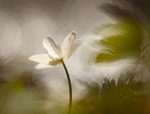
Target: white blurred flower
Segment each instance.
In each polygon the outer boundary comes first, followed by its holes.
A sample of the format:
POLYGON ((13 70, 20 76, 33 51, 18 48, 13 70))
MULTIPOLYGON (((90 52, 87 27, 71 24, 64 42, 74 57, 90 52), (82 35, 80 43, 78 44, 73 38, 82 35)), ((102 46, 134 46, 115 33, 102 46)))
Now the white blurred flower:
POLYGON ((38 63, 38 65, 36 65, 36 69, 40 69, 47 68, 55 66, 59 64, 63 61, 64 61, 70 57, 72 55, 73 51, 73 43, 75 36, 75 32, 71 32, 64 40, 62 43, 61 47, 55 43, 53 39, 49 37, 45 38, 43 41, 43 45, 46 50, 47 50, 48 54, 40 54, 34 55, 30 57, 29 56, 29 60, 33 61, 38 63))

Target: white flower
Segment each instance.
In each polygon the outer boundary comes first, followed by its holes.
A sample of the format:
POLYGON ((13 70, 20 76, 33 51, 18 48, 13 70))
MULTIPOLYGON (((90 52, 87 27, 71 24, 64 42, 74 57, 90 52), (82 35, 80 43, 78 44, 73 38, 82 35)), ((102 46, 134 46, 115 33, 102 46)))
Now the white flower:
POLYGON ((75 36, 75 32, 71 32, 64 40, 62 43, 61 47, 55 43, 53 39, 49 37, 45 38, 43 41, 43 45, 46 50, 47 50, 48 54, 40 54, 34 55, 30 57, 29 56, 29 60, 39 63, 38 64, 36 67, 36 69, 40 69, 52 67, 57 65, 61 63, 61 61, 65 61, 67 59, 72 55, 73 49, 73 43, 75 36))

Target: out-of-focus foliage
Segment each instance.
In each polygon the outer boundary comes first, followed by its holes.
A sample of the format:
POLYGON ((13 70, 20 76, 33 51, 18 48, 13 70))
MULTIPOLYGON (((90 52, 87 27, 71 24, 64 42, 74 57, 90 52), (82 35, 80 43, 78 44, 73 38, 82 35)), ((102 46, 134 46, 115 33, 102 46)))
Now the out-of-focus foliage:
POLYGON ((25 72, 21 74, 20 75, 20 76, 16 78, 9 80, 3 80, 1 77, 0 84, 0 114, 48 114, 48 111, 44 107, 46 99, 46 92, 44 91, 44 87, 40 87, 36 82, 35 80, 34 82, 32 76, 34 75, 30 72, 25 72))
MULTIPOLYGON (((104 79, 104 83, 100 84, 94 83, 90 84, 85 82, 82 82, 87 88, 88 91, 86 95, 81 98, 80 100, 76 101, 73 102, 73 110, 72 114, 92 114, 90 113, 97 114, 149 114, 150 112, 149 108, 150 104, 148 94, 144 91, 143 86, 144 88, 144 83, 141 81, 135 81, 134 79, 135 75, 132 73, 127 73, 129 74, 121 75, 117 82, 114 79, 110 80, 107 78, 104 79)), ((51 104, 51 100, 47 98, 48 93, 44 91, 44 87, 39 87, 40 84, 32 78, 33 74, 29 72, 23 72, 19 77, 8 81, 0 79, 0 114, 66 114, 67 109, 67 105, 62 105, 56 104, 58 105, 51 104), (47 103, 50 103, 49 107, 46 106, 47 103)))
MULTIPOLYGON (((73 100, 73 107, 72 114, 127 114, 148 114, 150 113, 149 106, 150 108, 150 103, 149 94, 143 89, 145 82, 139 81, 134 80, 135 74, 131 73, 121 75, 117 82, 114 79, 110 80, 107 78, 104 79, 104 83, 100 84, 94 83, 90 83, 82 82, 87 88, 87 94, 77 101, 73 100)), ((67 106, 66 103, 62 104, 62 102, 59 102, 52 99, 47 98, 50 94, 47 93, 47 91, 43 85, 42 87, 39 81, 32 77, 36 77, 40 75, 41 74, 34 74, 31 72, 23 72, 16 77, 9 80, 4 80, 4 79, 0 77, 0 114, 66 114, 67 110, 67 106)))
POLYGON ((133 77, 134 77, 134 74, 128 73, 130 74, 122 75, 118 80, 118 82, 115 82, 115 80, 110 80, 107 78, 104 79, 104 83, 100 86, 99 84, 89 84, 83 83, 88 87, 89 91, 88 94, 79 101, 74 104, 73 114, 148 114, 150 113, 149 104, 149 99, 143 90, 143 84, 145 84, 141 81, 135 81, 133 77))
POLYGON ((103 38, 97 43, 105 48, 98 53, 96 57, 96 61, 97 63, 102 62, 110 62, 115 60, 124 58, 128 57, 137 56, 141 53, 140 52, 142 42, 143 34, 142 28, 139 22, 139 21, 132 19, 121 19, 115 24, 110 24, 104 25, 104 26, 97 29, 96 32, 99 36, 99 33, 103 38))

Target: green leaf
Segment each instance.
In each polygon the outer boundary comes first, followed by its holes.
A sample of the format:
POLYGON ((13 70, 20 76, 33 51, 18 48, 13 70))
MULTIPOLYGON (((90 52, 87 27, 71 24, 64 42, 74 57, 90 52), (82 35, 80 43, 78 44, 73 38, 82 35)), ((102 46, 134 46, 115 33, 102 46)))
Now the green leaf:
POLYGON ((105 62, 103 61, 108 62, 113 61, 117 59, 118 58, 120 58, 116 55, 114 55, 107 53, 99 53, 96 58, 96 62, 105 62))
POLYGON ((99 33, 100 34, 103 36, 103 39, 99 41, 99 45, 101 45, 103 46, 105 51, 103 52, 99 52, 97 55, 96 59, 96 63, 103 62, 110 62, 114 61, 118 59, 120 59, 131 56, 138 56, 140 53, 140 48, 142 43, 143 33, 142 29, 139 23, 140 22, 138 22, 134 20, 125 19, 123 20, 119 20, 117 24, 113 24, 107 25, 102 27, 99 33))

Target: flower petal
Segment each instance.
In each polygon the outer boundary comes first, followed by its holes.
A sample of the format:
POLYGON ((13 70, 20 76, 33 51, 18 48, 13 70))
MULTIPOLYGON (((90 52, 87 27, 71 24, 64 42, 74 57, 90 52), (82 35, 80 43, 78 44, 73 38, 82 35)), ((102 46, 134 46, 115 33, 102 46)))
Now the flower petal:
POLYGON ((54 66, 42 64, 39 64, 34 67, 39 70, 42 69, 50 68, 54 67, 54 66))
POLYGON ((65 60, 71 56, 72 52, 72 47, 73 41, 75 37, 75 32, 73 32, 69 34, 64 40, 61 46, 61 50, 62 50, 63 57, 65 60))
POLYGON ((61 57, 61 49, 60 48, 55 42, 52 38, 48 37, 43 40, 43 45, 44 47, 48 52, 52 59, 56 59, 61 57))
POLYGON ((50 64, 48 63, 52 60, 50 59, 48 54, 37 54, 39 55, 34 55, 30 57, 29 56, 29 60, 39 63, 46 64, 50 64))
POLYGON ((77 40, 79 41, 75 40, 77 41, 73 43, 72 49, 72 53, 74 53, 78 48, 79 47, 80 47, 83 41, 81 41, 77 40))

